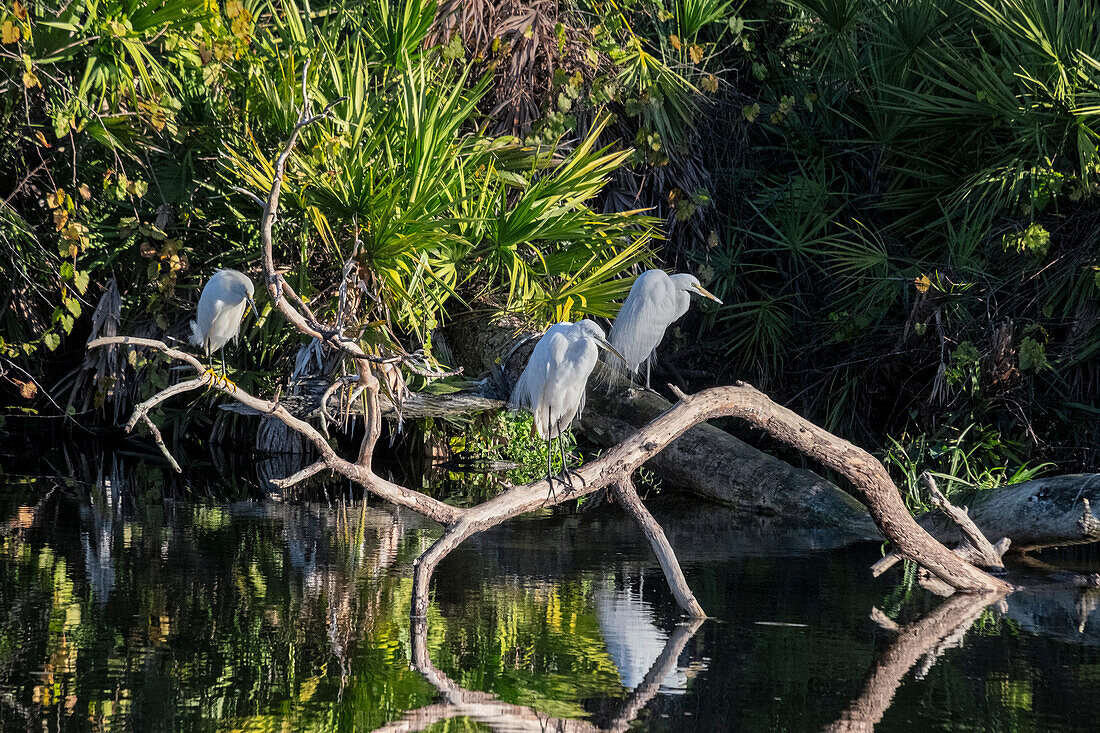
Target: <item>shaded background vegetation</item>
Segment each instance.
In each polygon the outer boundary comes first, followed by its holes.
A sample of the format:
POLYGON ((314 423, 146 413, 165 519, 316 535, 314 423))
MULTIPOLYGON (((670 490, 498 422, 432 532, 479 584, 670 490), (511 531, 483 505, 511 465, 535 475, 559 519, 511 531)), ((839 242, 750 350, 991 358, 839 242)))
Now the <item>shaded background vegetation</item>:
MULTIPOLYGON (((426 348, 444 363, 449 353, 432 335, 445 320, 516 312, 536 324, 585 315, 611 317, 637 271, 652 264, 694 271, 726 305, 694 314, 667 337, 665 372, 696 387, 746 378, 819 423, 879 452, 903 484, 930 467, 961 485, 991 486, 1028 475, 1051 460, 1063 471, 1096 466, 1100 280, 1100 158, 1100 20, 1087 4, 1049 0, 908 0, 551 2, 386 0, 322 3, 169 0, 23 4, 10 0, 0 12, 0 119, 0 285, 0 368, 9 429, 26 415, 69 415, 82 423, 116 421, 130 403, 173 379, 164 363, 124 352, 84 357, 88 334, 118 332, 183 338, 201 284, 217 266, 255 272, 258 206, 237 188, 262 194, 270 179, 269 161, 297 118, 303 65, 315 105, 346 95, 332 120, 309 129, 291 162, 276 237, 291 283, 330 315, 341 305, 370 349, 426 348)), ((231 357, 242 386, 269 389, 294 374, 330 370, 267 307, 231 357)), ((164 413, 181 432, 208 419, 197 411, 164 413)))

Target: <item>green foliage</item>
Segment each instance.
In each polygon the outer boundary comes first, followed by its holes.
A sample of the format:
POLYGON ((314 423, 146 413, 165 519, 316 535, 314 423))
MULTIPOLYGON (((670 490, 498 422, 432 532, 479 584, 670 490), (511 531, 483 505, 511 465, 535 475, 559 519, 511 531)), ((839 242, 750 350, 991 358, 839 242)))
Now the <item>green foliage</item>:
MULTIPOLYGON (((327 122, 307 128, 288 165, 277 237, 278 259, 294 267, 290 279, 307 298, 338 283, 349 260, 356 265, 365 312, 359 315, 364 342, 385 345, 398 338, 419 347, 453 310, 467 311, 474 300, 498 311, 520 312, 538 323, 588 315, 610 316, 630 285, 620 274, 650 259, 656 221, 636 209, 606 213, 593 205, 613 174, 632 156, 629 147, 597 143, 612 117, 600 115, 576 143, 526 145, 515 136, 490 134, 485 126, 492 76, 468 62, 459 36, 435 45, 436 2, 421 0, 372 0, 360 4, 214 3, 203 0, 169 0, 157 5, 118 1, 35 6, 5 26, 5 41, 23 54, 10 62, 1 114, 7 128, 24 131, 0 143, 0 159, 28 174, 1 191, 3 280, 25 302, 2 310, 5 357, 22 360, 39 349, 58 349, 113 276, 122 286, 122 331, 182 331, 201 283, 219 265, 255 272, 258 211, 252 202, 228 192, 233 185, 264 194, 271 184, 271 160, 291 130, 303 105, 301 71, 309 63, 306 89, 317 105, 346 95, 327 122), (77 148, 79 156, 56 155, 62 146, 77 148)), ((237 357, 245 382, 271 380, 296 344, 283 323, 264 317, 246 337, 253 347, 237 357)), ((331 315, 335 299, 317 308, 331 315)))
MULTIPOLYGON (((462 484, 466 490, 474 489, 490 496, 500 489, 499 475, 513 485, 520 485, 546 477, 548 464, 555 474, 563 470, 556 440, 552 449, 533 431, 533 417, 527 412, 500 411, 485 414, 473 420, 460 423, 426 420, 423 426, 425 441, 443 441, 451 455, 476 469, 496 463, 518 464, 502 473, 494 471, 482 474, 484 481, 480 482, 469 476, 463 477, 455 472, 448 477, 462 484)), ((565 451, 571 454, 576 448, 576 437, 567 432, 563 437, 565 451)), ((583 462, 582 458, 572 457, 571 466, 575 467, 583 462)))
POLYGON ((1096 59, 1100 49, 1092 8, 1059 0, 979 0, 867 3, 856 0, 794 0, 788 3, 756 2, 737 10, 752 45, 730 46, 720 59, 740 79, 710 137, 718 207, 727 217, 719 246, 691 247, 690 256, 714 275, 711 287, 725 302, 699 332, 703 341, 726 348, 734 362, 730 375, 747 377, 778 395, 810 396, 810 417, 873 446, 889 433, 936 433, 948 423, 961 430, 978 421, 1027 451, 1062 442, 1089 450, 1097 413, 1075 407, 1095 403, 1095 381, 1082 366, 1100 353, 1100 325, 1092 316, 1100 301, 1092 280, 1100 256, 1097 139, 1100 133, 1096 59), (1040 327, 1043 335, 1025 332, 1025 323, 1040 327))
POLYGON ((960 430, 948 428, 934 434, 902 435, 900 439, 889 438, 889 446, 881 457, 902 493, 908 507, 914 512, 929 511, 932 507, 919 480, 920 475, 926 471, 936 478, 940 489, 949 497, 960 490, 987 490, 1032 479, 1053 467, 1052 462, 1033 466, 1019 458, 1019 446, 1005 443, 996 430, 986 426, 971 424, 960 430))

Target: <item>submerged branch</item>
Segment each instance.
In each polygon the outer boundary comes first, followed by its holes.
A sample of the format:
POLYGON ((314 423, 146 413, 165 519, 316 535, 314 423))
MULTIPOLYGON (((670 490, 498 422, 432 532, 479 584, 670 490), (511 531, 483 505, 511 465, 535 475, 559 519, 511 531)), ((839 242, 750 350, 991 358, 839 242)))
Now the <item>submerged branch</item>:
POLYGON ((683 611, 690 617, 699 618, 706 615, 693 594, 684 576, 677 558, 661 526, 644 506, 630 478, 626 477, 614 484, 612 490, 618 502, 635 520, 649 541, 662 569, 673 595, 683 611))
POLYGON ((288 477, 280 479, 270 479, 272 484, 281 489, 286 489, 311 477, 316 474, 329 468, 329 466, 323 461, 317 461, 300 470, 288 477))

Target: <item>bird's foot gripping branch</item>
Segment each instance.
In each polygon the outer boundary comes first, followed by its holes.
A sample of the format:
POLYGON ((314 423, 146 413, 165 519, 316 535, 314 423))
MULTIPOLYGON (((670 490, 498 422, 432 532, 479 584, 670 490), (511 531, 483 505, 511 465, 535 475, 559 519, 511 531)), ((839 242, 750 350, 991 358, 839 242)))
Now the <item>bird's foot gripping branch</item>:
MULTIPOLYGON (((737 416, 846 477, 863 499, 880 530, 901 556, 915 561, 953 589, 975 592, 1003 591, 1008 585, 985 573, 938 542, 914 521, 881 463, 871 455, 798 416, 747 384, 714 388, 689 396, 677 392, 680 402, 574 472, 571 492, 553 491, 550 479, 510 488, 492 499, 470 508, 457 507, 379 477, 372 471, 372 458, 381 430, 380 388, 376 370, 401 362, 418 373, 429 376, 410 354, 383 356, 366 353, 356 339, 344 335, 340 323, 323 323, 281 276, 274 262, 272 226, 275 219, 286 164, 302 128, 324 118, 338 99, 317 116, 311 116, 303 71, 304 106, 288 140, 274 164, 271 186, 266 199, 248 195, 262 206, 260 267, 273 305, 296 330, 354 364, 356 388, 363 400, 365 431, 354 461, 339 455, 322 432, 275 400, 265 399, 211 377, 199 357, 155 340, 126 337, 101 338, 89 343, 89 349, 121 345, 154 349, 193 368, 197 377, 169 387, 137 407, 126 429, 141 420, 151 427, 147 411, 177 394, 209 386, 257 413, 277 419, 311 443, 319 455, 317 462, 280 482, 285 488, 323 470, 334 471, 384 500, 419 513, 446 526, 443 536, 416 560, 411 615, 423 618, 427 613, 431 576, 440 561, 465 539, 517 516, 610 487, 621 505, 630 512, 649 539, 677 601, 686 614, 699 618, 704 612, 695 599, 661 527, 645 507, 632 486, 632 473, 691 427, 714 417, 737 416)), ((172 461, 154 426, 152 435, 172 461)))

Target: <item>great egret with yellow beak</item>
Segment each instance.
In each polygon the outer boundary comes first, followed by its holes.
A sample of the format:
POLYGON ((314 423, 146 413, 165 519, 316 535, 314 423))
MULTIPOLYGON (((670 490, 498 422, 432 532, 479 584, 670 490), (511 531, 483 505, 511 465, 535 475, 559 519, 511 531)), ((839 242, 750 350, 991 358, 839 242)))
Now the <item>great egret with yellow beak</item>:
POLYGON ((650 389, 650 365, 668 327, 686 313, 689 307, 691 295, 698 295, 722 304, 721 300, 705 289, 693 274, 675 274, 670 276, 661 270, 648 270, 637 277, 611 328, 609 342, 622 356, 626 366, 636 375, 642 362, 646 364, 646 389, 650 389))

